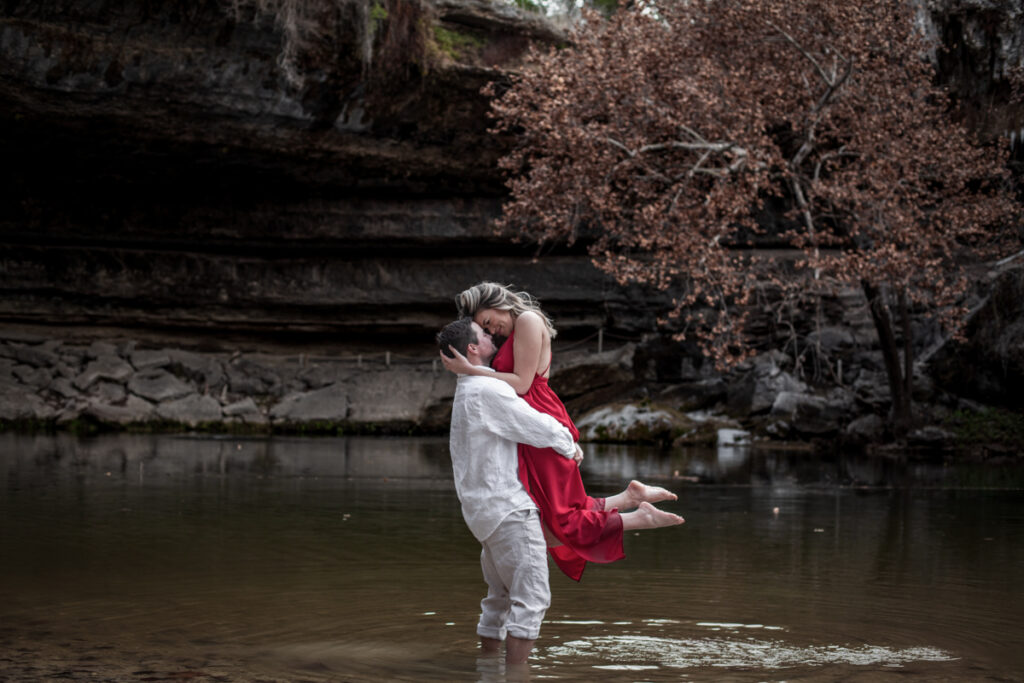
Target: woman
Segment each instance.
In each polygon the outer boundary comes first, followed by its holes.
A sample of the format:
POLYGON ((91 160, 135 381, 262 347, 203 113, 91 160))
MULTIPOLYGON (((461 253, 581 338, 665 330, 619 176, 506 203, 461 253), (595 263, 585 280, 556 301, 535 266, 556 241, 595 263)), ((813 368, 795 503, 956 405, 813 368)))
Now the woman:
MULTIPOLYGON (((549 549, 556 563, 569 576, 579 582, 587 561, 607 563, 623 558, 622 537, 625 530, 663 527, 683 523, 682 518, 654 507, 651 503, 663 500, 675 500, 677 496, 662 488, 649 486, 633 480, 623 492, 608 498, 594 498, 587 495, 576 463, 549 449, 539 449, 519 444, 519 476, 538 508, 549 538, 549 549), (632 513, 618 511, 636 508, 632 513)), ((456 351, 454 360, 440 354, 446 368, 456 373, 494 376, 509 383, 532 407, 554 417, 567 426, 578 441, 579 434, 564 406, 547 382, 552 359, 551 342, 557 333, 550 320, 531 296, 495 283, 483 282, 461 293, 456 299, 460 316, 469 316, 490 335, 505 339, 492 362, 495 372, 472 365, 456 351)))

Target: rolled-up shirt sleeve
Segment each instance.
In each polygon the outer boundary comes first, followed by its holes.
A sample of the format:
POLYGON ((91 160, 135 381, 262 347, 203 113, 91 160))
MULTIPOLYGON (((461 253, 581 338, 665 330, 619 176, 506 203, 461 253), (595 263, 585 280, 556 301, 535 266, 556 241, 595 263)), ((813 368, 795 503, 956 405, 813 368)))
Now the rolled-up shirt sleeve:
POLYGON ((553 417, 535 410, 514 392, 511 386, 500 380, 494 379, 493 387, 481 392, 478 406, 481 419, 489 431, 503 438, 539 448, 552 448, 557 452, 568 458, 573 458, 576 451, 575 444, 570 430, 553 417))

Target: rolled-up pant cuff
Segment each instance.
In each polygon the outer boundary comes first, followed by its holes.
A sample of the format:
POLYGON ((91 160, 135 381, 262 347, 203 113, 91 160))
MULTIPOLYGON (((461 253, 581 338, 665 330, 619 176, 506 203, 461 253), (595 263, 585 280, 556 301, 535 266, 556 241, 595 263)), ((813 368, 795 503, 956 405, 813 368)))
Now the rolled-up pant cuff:
POLYGON ((516 638, 527 640, 536 640, 539 636, 539 629, 531 631, 515 626, 510 626, 507 630, 507 635, 516 638))
POLYGON ((479 636, 503 641, 506 637, 506 628, 494 628, 478 624, 477 629, 477 633, 479 636))

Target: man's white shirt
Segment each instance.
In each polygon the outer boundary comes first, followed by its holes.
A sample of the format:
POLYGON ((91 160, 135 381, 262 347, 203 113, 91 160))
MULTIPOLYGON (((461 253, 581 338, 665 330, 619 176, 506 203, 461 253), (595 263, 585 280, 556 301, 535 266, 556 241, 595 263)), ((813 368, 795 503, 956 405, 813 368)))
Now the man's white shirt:
POLYGON ((460 375, 457 381, 451 422, 450 445, 455 485, 467 525, 478 540, 484 541, 510 512, 536 507, 519 480, 518 471, 517 444, 522 443, 541 448, 550 447, 571 459, 577 450, 570 431, 553 417, 536 411, 517 395, 509 384, 496 378, 484 376, 460 375))

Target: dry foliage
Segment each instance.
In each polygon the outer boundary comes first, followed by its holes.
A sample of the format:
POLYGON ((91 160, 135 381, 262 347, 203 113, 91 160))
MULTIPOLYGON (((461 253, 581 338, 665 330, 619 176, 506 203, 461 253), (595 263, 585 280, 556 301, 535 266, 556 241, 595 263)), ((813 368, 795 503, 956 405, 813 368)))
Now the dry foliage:
POLYGON ((497 131, 515 132, 519 145, 502 161, 512 193, 499 226, 543 242, 594 236, 594 262, 621 280, 680 289, 675 313, 721 368, 736 363, 751 353, 743 332, 754 294, 767 286, 806 302, 826 288, 843 282, 862 286, 877 299, 935 313, 949 330, 957 331, 967 281, 958 263, 965 249, 987 258, 1015 238, 1007 223, 1019 219, 1019 208, 1006 191, 1005 148, 979 146, 951 117, 948 96, 934 85, 923 37, 916 31, 909 3, 899 0, 829 3, 806 0, 716 0, 712 2, 634 3, 605 22, 589 15, 569 48, 534 55, 534 62, 493 105, 497 131), (760 228, 755 220, 767 200, 787 207, 784 239, 804 254, 793 271, 742 248, 760 228))

